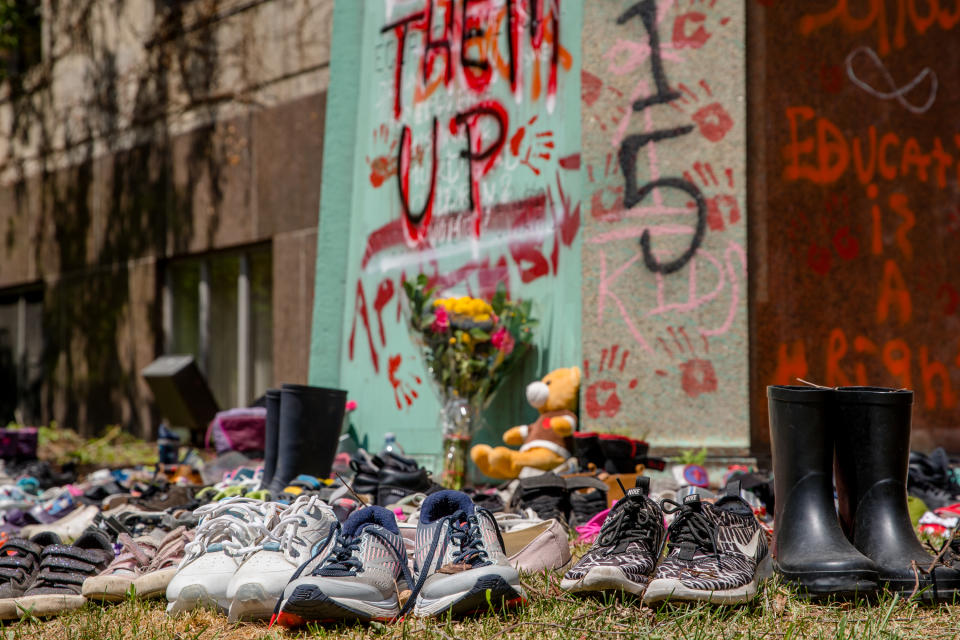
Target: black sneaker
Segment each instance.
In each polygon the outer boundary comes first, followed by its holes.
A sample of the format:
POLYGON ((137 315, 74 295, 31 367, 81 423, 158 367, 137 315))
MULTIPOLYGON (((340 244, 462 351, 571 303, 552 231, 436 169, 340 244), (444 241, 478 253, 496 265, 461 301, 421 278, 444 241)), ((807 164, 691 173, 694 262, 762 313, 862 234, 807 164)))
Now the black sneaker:
POLYGON ((350 465, 355 474, 350 487, 358 494, 371 496, 375 504, 381 506, 392 504, 409 495, 416 493, 429 493, 440 489, 432 480, 428 472, 417 464, 415 460, 392 453, 373 456, 360 449, 353 454, 350 465))
POLYGON ((542 520, 556 519, 566 524, 570 508, 569 493, 565 480, 553 473, 547 472, 539 475, 519 479, 515 495, 516 503, 520 510, 532 509, 542 520))
POLYGON ((668 529, 668 553, 659 566, 644 596, 644 603, 654 603, 666 600, 710 602, 716 604, 730 604, 748 602, 756 595, 759 582, 772 574, 767 535, 757 521, 750 506, 739 495, 739 483, 733 482, 728 485, 722 497, 713 504, 702 502, 698 494, 687 495, 681 503, 666 499, 660 502, 664 512, 677 514, 668 529))
POLYGON ((388 453, 377 457, 383 462, 378 474, 378 484, 375 496, 377 505, 386 506, 397 502, 403 498, 415 493, 430 493, 439 489, 439 485, 432 481, 428 472, 419 466, 415 460, 392 453, 388 453))
POLYGON ((376 491, 379 483, 378 476, 382 462, 377 458, 360 449, 352 455, 350 463, 351 468, 355 474, 351 482, 351 487, 356 494, 365 495, 376 496, 376 491))
POLYGON ((598 489, 590 489, 583 491, 575 491, 570 494, 570 527, 573 528, 584 525, 590 521, 596 515, 607 508, 607 499, 606 492, 598 489))
POLYGON ((641 596, 647 588, 662 550, 665 534, 662 509, 649 497, 649 478, 638 476, 636 488, 625 491, 625 497, 616 503, 607 517, 597 539, 591 548, 565 575, 561 583, 561 589, 575 593, 622 591, 641 596))
POLYGON ((908 479, 908 494, 921 499, 930 511, 953 504, 960 501, 960 489, 951 471, 949 458, 943 448, 937 448, 929 456, 919 452, 911 452, 909 456, 908 479))

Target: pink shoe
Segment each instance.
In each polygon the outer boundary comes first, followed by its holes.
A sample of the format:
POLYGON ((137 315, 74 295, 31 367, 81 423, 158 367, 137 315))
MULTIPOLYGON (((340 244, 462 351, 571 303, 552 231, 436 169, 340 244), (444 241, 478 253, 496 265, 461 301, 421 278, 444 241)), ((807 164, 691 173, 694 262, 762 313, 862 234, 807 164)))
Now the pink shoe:
MULTIPOLYGON (((577 539, 576 544, 591 544, 599 534, 607 516, 610 511, 610 507, 598 513, 589 520, 586 524, 576 527, 576 531, 580 534, 577 539)), ((613 504, 617 504, 615 500, 613 504)))

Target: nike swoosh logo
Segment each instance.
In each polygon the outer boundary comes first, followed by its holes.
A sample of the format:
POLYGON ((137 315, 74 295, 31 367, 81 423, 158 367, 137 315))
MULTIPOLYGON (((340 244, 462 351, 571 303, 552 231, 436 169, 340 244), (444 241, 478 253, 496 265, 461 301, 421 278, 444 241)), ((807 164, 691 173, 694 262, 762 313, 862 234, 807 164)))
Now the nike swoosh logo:
POLYGON ((733 544, 741 553, 748 557, 753 558, 756 556, 762 530, 757 529, 750 542, 746 545, 742 545, 741 543, 734 541, 733 544))

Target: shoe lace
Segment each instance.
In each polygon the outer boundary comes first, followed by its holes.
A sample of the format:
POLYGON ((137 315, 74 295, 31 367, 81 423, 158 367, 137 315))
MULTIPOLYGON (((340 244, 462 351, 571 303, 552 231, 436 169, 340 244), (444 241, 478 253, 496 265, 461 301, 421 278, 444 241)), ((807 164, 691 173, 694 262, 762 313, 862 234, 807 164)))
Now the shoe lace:
MULTIPOLYGON (((418 579, 398 617, 402 617, 413 607, 418 595, 430 573, 429 569, 439 548, 445 548, 440 546, 440 538, 443 531, 447 530, 447 542, 454 539, 458 544, 459 550, 453 557, 454 563, 469 564, 473 567, 479 567, 489 563, 488 551, 483 547, 483 540, 480 522, 480 518, 485 516, 495 523, 495 518, 488 510, 476 508, 474 515, 469 516, 461 510, 443 518, 436 527, 434 537, 423 564, 419 569, 418 579), (449 523, 449 527, 444 527, 444 523, 449 523)), ((495 525, 500 548, 504 548, 503 540, 499 530, 499 526, 495 525)))
MULTIPOLYGON (((395 543, 374 528, 367 526, 362 529, 359 535, 346 534, 342 529, 341 525, 337 523, 335 542, 333 547, 322 563, 312 571, 312 575, 347 575, 354 576, 364 571, 362 560, 356 554, 359 549, 364 535, 372 536, 380 540, 386 548, 392 551, 400 567, 402 574, 408 585, 414 583, 407 567, 406 554, 404 550, 398 549, 395 543)), ((291 580, 297 579, 305 564, 298 571, 291 580)))
POLYGON ((301 553, 297 547, 303 548, 309 545, 308 541, 300 534, 301 529, 310 525, 306 515, 326 504, 316 495, 299 498, 296 502, 290 505, 285 513, 272 528, 268 528, 259 522, 257 524, 263 535, 259 543, 249 550, 250 551, 262 549, 266 544, 272 541, 277 543, 281 552, 291 560, 299 560, 301 553))
MULTIPOLYGON (((482 562, 488 562, 488 552, 483 546, 483 540, 478 516, 473 515, 461 520, 455 518, 450 522, 449 538, 456 541, 460 550, 453 556, 454 563, 461 564, 469 564, 476 567, 482 562)), ((461 511, 461 517, 466 516, 461 511)))
POLYGON ((258 548, 257 544, 263 533, 266 523, 272 523, 276 518, 282 506, 276 503, 267 503, 238 497, 203 506, 196 510, 194 514, 201 517, 194 540, 185 546, 185 553, 190 556, 201 555, 212 544, 221 543, 227 555, 240 556, 258 548))
POLYGON ((597 546, 606 548, 604 554, 609 555, 615 552, 623 552, 629 544, 634 542, 646 545, 652 549, 655 545, 659 550, 660 536, 659 531, 663 523, 644 497, 626 497, 621 500, 611 511, 601 529, 597 542, 597 546))
POLYGON ((705 514, 688 503, 681 503, 665 498, 661 503, 661 508, 665 514, 678 514, 667 529, 668 547, 671 551, 675 548, 685 543, 693 544, 697 548, 711 552, 717 561, 718 565, 722 565, 716 533, 716 526, 705 514))
POLYGON ((313 575, 349 575, 354 576, 363 571, 362 562, 355 552, 359 551, 362 540, 360 536, 346 534, 338 524, 338 529, 333 547, 330 552, 320 565, 313 571, 313 575))

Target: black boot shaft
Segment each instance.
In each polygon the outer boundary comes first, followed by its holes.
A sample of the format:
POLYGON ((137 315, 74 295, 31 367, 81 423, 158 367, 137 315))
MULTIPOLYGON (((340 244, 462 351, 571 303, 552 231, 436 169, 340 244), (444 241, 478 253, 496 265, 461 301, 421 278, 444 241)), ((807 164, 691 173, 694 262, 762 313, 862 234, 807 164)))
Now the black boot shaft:
POLYGON ((346 405, 346 391, 301 385, 283 384, 281 394, 276 470, 268 488, 275 495, 281 493, 291 480, 301 473, 321 478, 329 477, 339 440, 346 405))
POLYGON ((907 503, 907 480, 913 391, 868 387, 846 387, 838 389, 832 429, 837 433, 837 487, 840 516, 844 531, 857 548, 876 563, 881 580, 893 590, 905 593, 911 593, 919 576, 919 588, 932 587, 926 595, 941 600, 951 600, 960 586, 960 571, 942 567, 935 569, 935 580, 923 571, 931 565, 933 559, 918 539, 910 519, 907 503), (914 565, 922 569, 917 574, 914 565))
POLYGON ((264 457, 264 466, 261 487, 266 487, 270 484, 276 469, 281 391, 277 389, 268 389, 265 394, 266 411, 264 457))
POLYGON ((768 397, 775 486, 774 556, 776 569, 787 579, 813 594, 851 595, 868 593, 876 588, 877 573, 873 563, 853 547, 841 530, 833 499, 834 433, 828 424, 834 401, 834 390, 808 387, 768 386, 768 397))

